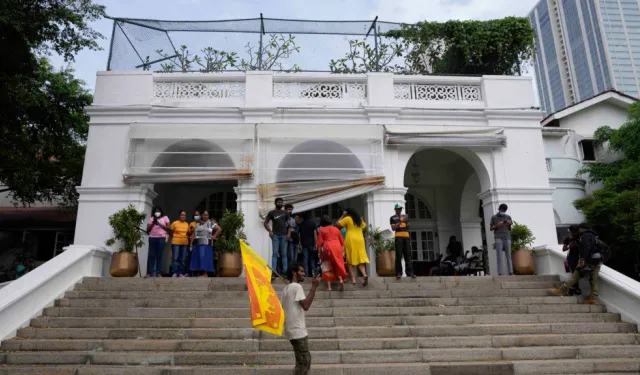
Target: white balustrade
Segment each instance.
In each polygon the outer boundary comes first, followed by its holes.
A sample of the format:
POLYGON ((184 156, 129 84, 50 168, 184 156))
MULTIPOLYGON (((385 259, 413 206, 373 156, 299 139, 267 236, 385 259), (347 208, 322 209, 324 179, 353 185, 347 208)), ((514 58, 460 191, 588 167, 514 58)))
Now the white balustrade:
POLYGON ((244 99, 245 93, 245 82, 154 82, 154 97, 161 99, 244 99))
POLYGON ((278 99, 309 100, 338 100, 342 99, 351 100, 363 100, 367 98, 366 87, 366 83, 352 82, 332 82, 275 82, 273 85, 273 98, 278 99))
POLYGON ((394 99, 401 100, 441 101, 482 101, 481 86, 477 85, 445 84, 426 84, 404 83, 394 83, 393 87, 394 95, 394 99))

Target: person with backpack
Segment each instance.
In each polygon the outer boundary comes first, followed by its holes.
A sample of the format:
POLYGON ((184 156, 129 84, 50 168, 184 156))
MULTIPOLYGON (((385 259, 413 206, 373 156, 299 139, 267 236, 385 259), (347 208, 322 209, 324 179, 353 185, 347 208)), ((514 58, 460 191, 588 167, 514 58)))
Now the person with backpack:
POLYGON ((602 241, 598 239, 595 232, 589 228, 588 224, 584 223, 578 226, 579 250, 579 257, 578 264, 570 279, 559 288, 553 288, 549 290, 549 294, 553 295, 562 296, 566 295, 570 288, 577 284, 582 276, 587 273, 590 273, 590 280, 591 292, 589 297, 585 299, 584 304, 597 304, 598 290, 598 280, 601 264, 607 260, 610 255, 609 247, 602 241))

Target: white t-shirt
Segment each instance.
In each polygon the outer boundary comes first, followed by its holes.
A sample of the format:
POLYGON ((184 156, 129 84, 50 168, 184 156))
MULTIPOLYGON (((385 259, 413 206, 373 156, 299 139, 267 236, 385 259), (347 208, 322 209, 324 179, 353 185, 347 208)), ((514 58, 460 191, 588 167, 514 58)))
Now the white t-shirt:
POLYGON ((308 336, 305 321, 305 312, 299 302, 306 298, 302 286, 298 283, 292 282, 285 286, 282 292, 282 298, 281 300, 285 314, 284 329, 285 336, 290 340, 300 339, 308 336))

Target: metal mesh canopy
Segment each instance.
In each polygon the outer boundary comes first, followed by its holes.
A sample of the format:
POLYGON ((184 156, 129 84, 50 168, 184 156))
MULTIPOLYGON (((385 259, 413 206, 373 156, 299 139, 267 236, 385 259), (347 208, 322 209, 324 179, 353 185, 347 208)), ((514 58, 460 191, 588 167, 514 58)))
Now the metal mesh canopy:
MULTIPOLYGON (((330 60, 344 58, 350 51, 350 41, 363 41, 376 51, 384 43, 388 44, 391 40, 383 36, 386 32, 400 28, 402 24, 375 20, 359 21, 319 21, 260 18, 208 21, 173 21, 123 18, 112 18, 114 22, 108 65, 108 69, 115 70, 190 71, 265 70, 284 71, 312 71, 325 72, 330 71, 330 60), (212 65, 205 62, 219 61, 221 52, 228 54, 234 53, 235 63, 212 65), (289 53, 284 53, 276 47, 292 40, 295 49, 289 53), (276 64, 269 64, 269 54, 279 54, 276 64), (185 65, 185 59, 191 62, 185 65)), ((404 61, 400 56, 397 62, 403 65, 404 61)))

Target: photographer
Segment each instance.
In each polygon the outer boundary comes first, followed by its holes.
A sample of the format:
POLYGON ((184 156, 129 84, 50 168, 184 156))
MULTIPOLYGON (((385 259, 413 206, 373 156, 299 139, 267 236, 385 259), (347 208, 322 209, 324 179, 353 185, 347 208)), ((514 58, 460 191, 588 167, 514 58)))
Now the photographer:
POLYGON ((603 255, 598 247, 598 243, 595 232, 589 228, 587 224, 584 223, 579 225, 578 229, 579 237, 579 257, 578 264, 570 279, 559 288, 553 288, 549 290, 549 294, 560 296, 565 295, 571 287, 578 283, 581 277, 586 273, 590 273, 590 279, 591 293, 589 297, 585 299, 584 304, 597 304, 598 291, 597 286, 599 273, 602 261, 603 255))

